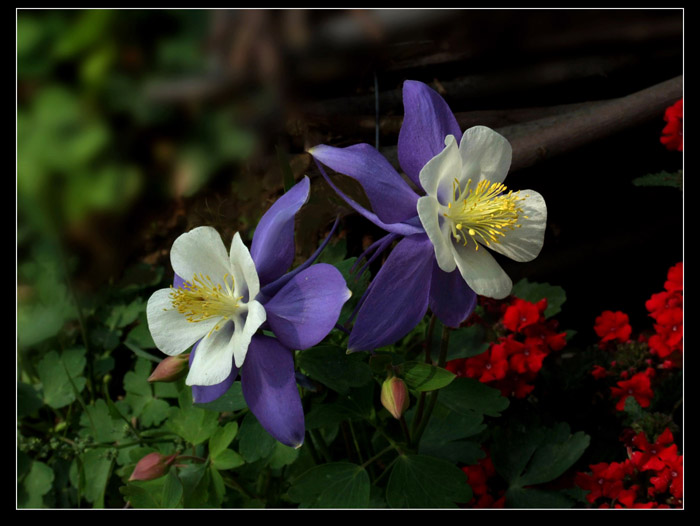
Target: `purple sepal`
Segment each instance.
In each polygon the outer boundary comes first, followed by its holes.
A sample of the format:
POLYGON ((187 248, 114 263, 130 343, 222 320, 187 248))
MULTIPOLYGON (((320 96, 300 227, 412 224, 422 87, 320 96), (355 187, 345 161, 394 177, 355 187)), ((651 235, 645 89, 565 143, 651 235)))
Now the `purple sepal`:
POLYGON ((424 165, 431 159, 444 150, 446 136, 452 134, 459 144, 462 134, 454 115, 445 101, 436 91, 421 82, 406 80, 403 86, 404 119, 399 133, 398 146, 398 157, 400 166, 412 181, 421 189, 419 174, 424 165))
POLYGON ((443 272, 434 259, 430 288, 429 305, 432 311, 444 325, 455 328, 459 326, 473 311, 477 303, 477 296, 466 283, 457 269, 450 273, 443 272))
MULTIPOLYGON (((225 394, 231 386, 238 375, 238 370, 233 363, 230 375, 221 383, 209 386, 203 386, 193 385, 192 390, 193 398, 195 403, 206 403, 211 402, 219 398, 225 394)), ((199 341, 193 347, 190 353, 189 359, 189 363, 191 367, 199 341)))
POLYGON ((396 223, 404 221, 416 215, 416 203, 419 197, 401 177, 381 153, 368 144, 357 144, 344 148, 340 148, 323 145, 318 145, 312 149, 312 155, 325 165, 340 173, 348 176, 358 181, 362 186, 371 204, 373 211, 381 221, 388 223, 396 223))
POLYGON ((433 246, 426 235, 405 237, 394 248, 372 282, 371 288, 358 312, 348 343, 348 351, 372 350, 395 342, 404 336, 416 326, 427 311, 434 252, 433 246))
POLYGON ((176 288, 182 288, 183 286, 186 282, 183 278, 176 274, 174 274, 173 283, 173 287, 176 288))
POLYGON ((357 212, 364 217, 379 227, 388 232, 406 236, 423 233, 424 229, 420 226, 406 222, 388 224, 380 220, 378 216, 350 198, 335 185, 325 171, 318 160, 314 159, 320 172, 331 188, 357 212))
POLYGON ((255 230, 250 251, 257 270, 261 285, 269 283, 282 275, 292 264, 295 252, 294 235, 294 219, 296 214, 308 199, 310 183, 309 178, 305 176, 300 182, 295 185, 276 201, 261 218, 255 230))
POLYGON ((317 344, 334 328, 343 305, 349 298, 349 292, 345 280, 337 269, 330 264, 319 263, 297 274, 290 280, 264 305, 267 315, 267 323, 282 344, 291 349, 305 349, 317 344))
POLYGON ((241 369, 241 379, 243 395, 248 406, 264 429, 277 440, 286 445, 297 448, 303 443, 305 431, 304 416, 300 397, 295 378, 293 353, 275 339, 267 336, 257 335, 252 338, 246 358, 241 369))

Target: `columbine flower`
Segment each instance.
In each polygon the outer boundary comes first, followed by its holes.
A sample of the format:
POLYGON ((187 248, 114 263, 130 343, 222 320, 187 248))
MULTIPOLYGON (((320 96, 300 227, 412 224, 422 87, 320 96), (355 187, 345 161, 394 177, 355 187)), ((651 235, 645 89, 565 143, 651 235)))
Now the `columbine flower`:
POLYGON ((175 275, 173 288, 157 290, 149 300, 147 309, 149 328, 157 347, 166 354, 177 355, 193 346, 186 383, 192 386, 195 402, 210 402, 222 396, 240 373, 243 393, 248 405, 263 427, 280 442, 294 446, 302 445, 304 434, 304 417, 296 384, 292 350, 308 348, 320 342, 335 325, 342 306, 351 295, 340 272, 329 264, 312 264, 323 246, 305 263, 285 275, 294 258, 294 216, 309 197, 309 181, 306 177, 277 201, 262 217, 255 231, 250 252, 236 232, 228 254, 218 233, 212 227, 199 227, 177 238, 171 251, 171 262, 175 275), (269 329, 276 338, 258 333, 258 329, 269 329))
POLYGON ((484 246, 518 261, 527 261, 536 257, 542 247, 547 209, 542 197, 534 191, 509 192, 503 184, 511 162, 511 148, 506 139, 482 125, 467 130, 463 136, 455 118, 444 99, 425 84, 406 80, 403 89, 405 116, 399 135, 398 156, 401 167, 414 184, 426 194, 421 197, 375 148, 364 143, 341 149, 319 144, 308 151, 317 161, 358 181, 364 189, 373 211, 369 211, 348 197, 336 187, 319 164, 319 169, 333 189, 359 213, 389 233, 372 245, 359 259, 368 258, 368 264, 395 241, 399 241, 359 302, 354 325, 348 343, 349 350, 369 350, 390 344, 407 334, 425 316, 428 306, 445 325, 456 327, 474 310, 477 294, 499 299, 510 294, 512 282, 484 246))

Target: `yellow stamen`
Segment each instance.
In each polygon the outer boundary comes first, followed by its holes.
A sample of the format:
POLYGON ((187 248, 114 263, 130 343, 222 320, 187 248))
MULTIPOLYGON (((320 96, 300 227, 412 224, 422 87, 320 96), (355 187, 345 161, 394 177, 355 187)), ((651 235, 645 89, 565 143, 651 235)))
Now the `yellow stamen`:
MULTIPOLYGON (((243 296, 234 297, 234 278, 228 274, 224 276, 223 284, 213 282, 209 276, 199 274, 192 277, 192 283, 187 282, 180 288, 172 288, 170 295, 173 307, 186 317, 188 322, 197 322, 209 319, 214 317, 229 318, 234 315, 239 306, 238 302, 243 296)), ((217 330, 221 327, 218 323, 213 330, 217 330)))
POLYGON ((506 231, 521 227, 520 220, 526 217, 518 203, 526 198, 518 192, 507 191, 506 185, 499 182, 493 183, 487 180, 480 181, 475 188, 470 188, 472 180, 468 180, 463 190, 456 178, 453 183, 453 196, 455 207, 448 203, 448 212, 442 215, 451 221, 451 229, 454 238, 466 246, 470 237, 477 251, 480 243, 489 246, 491 242, 500 243, 501 239, 506 235, 506 231))

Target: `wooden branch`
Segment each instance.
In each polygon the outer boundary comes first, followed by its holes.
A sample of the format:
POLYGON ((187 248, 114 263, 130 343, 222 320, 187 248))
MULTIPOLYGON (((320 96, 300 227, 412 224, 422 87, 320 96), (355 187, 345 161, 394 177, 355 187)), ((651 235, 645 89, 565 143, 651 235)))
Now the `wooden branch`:
MULTIPOLYGON (((665 109, 683 96, 683 77, 679 76, 627 96, 607 101, 586 103, 569 112, 549 116, 541 119, 495 129, 509 139, 513 148, 513 158, 510 173, 529 167, 541 161, 576 149, 593 142, 645 123, 653 119, 659 119, 660 124, 665 109)), ((394 166, 399 166, 396 146, 381 148, 382 152, 394 166)))

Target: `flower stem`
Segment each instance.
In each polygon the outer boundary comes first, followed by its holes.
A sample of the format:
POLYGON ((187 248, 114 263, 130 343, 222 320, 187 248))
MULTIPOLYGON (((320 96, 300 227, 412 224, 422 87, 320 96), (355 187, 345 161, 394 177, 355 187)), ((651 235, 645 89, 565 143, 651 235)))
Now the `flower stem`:
MULTIPOLYGON (((431 365, 432 363, 432 343, 434 330, 437 318, 434 313, 431 316, 426 334, 425 346, 425 363, 431 365)), ((426 396, 426 392, 422 391, 419 396, 415 413, 413 418, 411 432, 409 436, 414 436, 422 419, 424 410, 426 396)))

